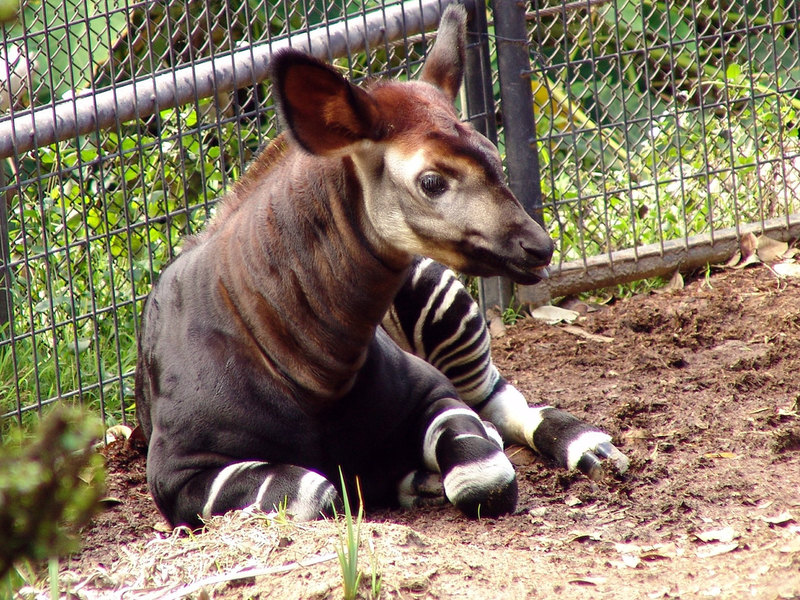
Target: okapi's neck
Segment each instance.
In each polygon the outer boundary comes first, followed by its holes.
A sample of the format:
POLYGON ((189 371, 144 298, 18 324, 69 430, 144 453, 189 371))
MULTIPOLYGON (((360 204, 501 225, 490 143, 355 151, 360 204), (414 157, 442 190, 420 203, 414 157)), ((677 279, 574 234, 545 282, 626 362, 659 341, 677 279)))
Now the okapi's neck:
POLYGON ((412 257, 388 257, 379 255, 363 230, 361 187, 350 159, 325 159, 308 155, 291 145, 267 174, 259 173, 259 164, 233 192, 234 207, 207 242, 220 257, 219 290, 224 301, 229 304, 242 330, 273 374, 297 395, 305 399, 327 401, 340 397, 349 390, 364 360, 376 328, 404 280, 412 257))

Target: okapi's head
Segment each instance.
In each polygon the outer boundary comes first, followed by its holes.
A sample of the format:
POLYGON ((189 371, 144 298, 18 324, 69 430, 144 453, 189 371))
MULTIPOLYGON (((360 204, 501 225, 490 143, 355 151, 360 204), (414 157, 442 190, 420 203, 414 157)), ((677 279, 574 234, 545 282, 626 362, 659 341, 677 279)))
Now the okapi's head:
POLYGON ((506 184, 499 154, 494 145, 458 117, 453 106, 464 72, 466 14, 463 8, 452 4, 444 13, 435 45, 426 61, 419 82, 376 81, 362 89, 348 82, 335 69, 293 49, 279 54, 273 59, 273 82, 280 114, 295 141, 312 155, 350 157, 363 192, 362 225, 371 242, 386 255, 401 258, 416 254, 429 256, 461 272, 482 276, 504 275, 520 283, 531 284, 541 280, 553 251, 553 242, 544 230, 528 216, 506 184))

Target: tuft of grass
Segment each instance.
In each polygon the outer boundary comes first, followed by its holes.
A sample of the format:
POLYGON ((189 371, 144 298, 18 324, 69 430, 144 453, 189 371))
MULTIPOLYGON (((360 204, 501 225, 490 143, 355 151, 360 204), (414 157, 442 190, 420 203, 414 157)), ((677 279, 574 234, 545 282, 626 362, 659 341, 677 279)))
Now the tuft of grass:
MULTIPOLYGON (((355 600, 362 575, 358 568, 358 557, 360 542, 360 528, 363 517, 363 502, 359 483, 357 478, 356 483, 359 500, 359 506, 357 515, 354 521, 347 490, 341 467, 339 471, 344 507, 344 531, 338 530, 340 544, 336 549, 342 574, 344 596, 345 600, 355 600)), ((339 516, 334 505, 334 515, 338 521, 339 516)))
POLYGON ((368 540, 370 552, 371 584, 371 596, 372 600, 376 600, 380 597, 382 586, 382 575, 379 568, 377 552, 374 546, 372 539, 368 540))
POLYGON ((503 323, 507 325, 513 325, 526 316, 523 307, 516 304, 512 299, 511 305, 504 310, 501 316, 503 323))

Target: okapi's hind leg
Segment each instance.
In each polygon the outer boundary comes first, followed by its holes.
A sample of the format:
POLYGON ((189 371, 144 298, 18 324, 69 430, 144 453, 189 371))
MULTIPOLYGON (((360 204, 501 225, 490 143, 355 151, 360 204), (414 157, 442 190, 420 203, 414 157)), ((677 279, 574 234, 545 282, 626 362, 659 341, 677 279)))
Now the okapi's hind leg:
POLYGON ((284 510, 296 520, 305 521, 317 519, 323 516, 332 516, 335 510, 340 510, 342 505, 338 491, 332 483, 318 473, 295 465, 275 465, 260 461, 242 461, 232 463, 220 468, 213 468, 197 472, 182 484, 177 481, 170 485, 168 477, 155 475, 151 480, 155 497, 163 502, 164 496, 155 492, 178 487, 170 502, 162 505, 163 512, 172 525, 198 526, 213 515, 222 514, 231 510, 256 508, 267 512, 284 510))
POLYGON ((413 266, 408 279, 401 289, 383 322, 384 327, 400 346, 426 360, 446 375, 457 389, 461 398, 485 420, 496 426, 505 442, 527 445, 560 466, 570 469, 578 469, 592 479, 600 479, 607 468, 618 475, 627 471, 629 462, 626 456, 614 446, 608 434, 562 410, 548 406, 529 406, 523 395, 500 375, 491 359, 489 334, 478 306, 452 271, 429 259, 419 259, 413 266))

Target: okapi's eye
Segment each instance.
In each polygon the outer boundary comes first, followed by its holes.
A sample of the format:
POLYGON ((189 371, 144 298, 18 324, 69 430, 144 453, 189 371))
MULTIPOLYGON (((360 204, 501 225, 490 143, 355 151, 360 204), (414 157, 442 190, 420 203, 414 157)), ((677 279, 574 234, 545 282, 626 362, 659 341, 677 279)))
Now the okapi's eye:
POLYGON ((434 172, 426 172, 419 177, 419 184, 423 192, 430 198, 436 198, 448 190, 448 184, 444 177, 438 173, 434 172))

